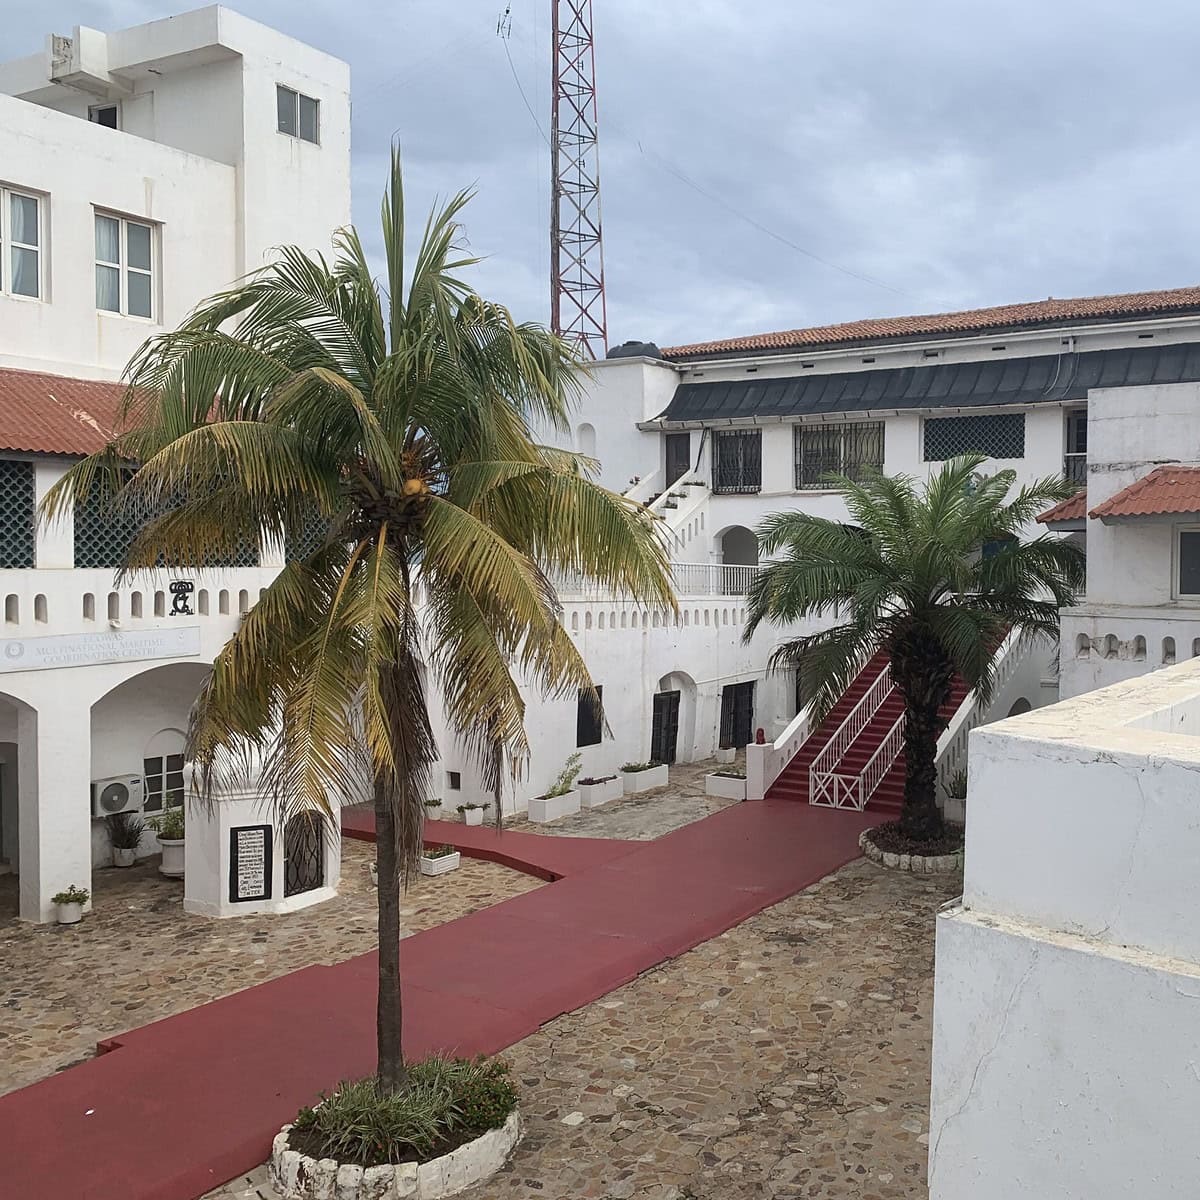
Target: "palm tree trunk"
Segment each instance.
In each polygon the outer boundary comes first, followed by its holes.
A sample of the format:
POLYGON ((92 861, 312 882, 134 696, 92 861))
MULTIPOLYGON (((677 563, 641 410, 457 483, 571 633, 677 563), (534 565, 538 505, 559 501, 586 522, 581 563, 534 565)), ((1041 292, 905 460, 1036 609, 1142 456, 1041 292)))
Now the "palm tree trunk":
POLYGON ((926 841, 939 837, 944 832, 944 821, 937 803, 936 751, 938 738, 944 726, 941 713, 951 694, 955 672, 939 642, 930 632, 917 627, 905 630, 896 637, 891 649, 892 676, 905 700, 904 736, 906 763, 905 793, 900 822, 902 833, 915 840, 926 841))
POLYGON ((376 780, 374 798, 377 859, 378 968, 377 1029, 377 1077, 382 1090, 395 1092, 405 1085, 407 1073, 402 1051, 402 1005, 400 981, 399 939, 400 864, 398 860, 395 817, 390 790, 382 780, 376 780))

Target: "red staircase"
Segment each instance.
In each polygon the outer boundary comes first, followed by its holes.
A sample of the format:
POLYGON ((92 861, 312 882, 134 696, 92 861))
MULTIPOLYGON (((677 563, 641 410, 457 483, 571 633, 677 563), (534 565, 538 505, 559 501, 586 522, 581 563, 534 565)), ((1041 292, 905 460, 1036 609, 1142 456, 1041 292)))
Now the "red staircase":
MULTIPOLYGON (((881 652, 871 658, 815 731, 809 737, 767 792, 767 799, 789 799, 807 803, 809 799, 809 772, 813 762, 860 700, 875 682, 888 663, 888 654, 881 652)), ((855 776, 862 771, 903 712, 903 701, 898 689, 893 688, 859 734, 850 744, 837 764, 838 773, 855 776)), ((903 800, 906 758, 903 749, 875 790, 866 806, 867 810, 891 817, 899 815, 903 800)), ((968 695, 968 689, 961 679, 956 678, 950 699, 941 712, 947 723, 968 695)))

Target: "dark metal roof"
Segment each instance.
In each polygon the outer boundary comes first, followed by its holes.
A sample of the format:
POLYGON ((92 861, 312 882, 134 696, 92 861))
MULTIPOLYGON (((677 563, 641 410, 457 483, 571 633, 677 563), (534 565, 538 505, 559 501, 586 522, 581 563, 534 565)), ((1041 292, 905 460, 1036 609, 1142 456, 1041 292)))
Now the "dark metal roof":
POLYGON ((802 416, 882 410, 979 407, 1084 400, 1091 388, 1200 381, 1200 344, 1178 344, 910 367, 757 379, 752 375, 733 380, 681 383, 661 419, 668 421, 705 421, 737 418, 802 416))

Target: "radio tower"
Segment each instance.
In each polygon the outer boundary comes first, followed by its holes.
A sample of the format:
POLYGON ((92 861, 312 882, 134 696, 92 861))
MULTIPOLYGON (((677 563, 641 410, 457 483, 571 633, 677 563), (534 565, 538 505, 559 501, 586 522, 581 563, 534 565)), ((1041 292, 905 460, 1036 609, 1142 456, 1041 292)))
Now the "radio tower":
POLYGON ((602 243, 594 53, 591 0, 552 0, 553 90, 551 134, 551 328, 557 334, 578 344, 588 358, 603 358, 607 349, 606 313, 602 243))

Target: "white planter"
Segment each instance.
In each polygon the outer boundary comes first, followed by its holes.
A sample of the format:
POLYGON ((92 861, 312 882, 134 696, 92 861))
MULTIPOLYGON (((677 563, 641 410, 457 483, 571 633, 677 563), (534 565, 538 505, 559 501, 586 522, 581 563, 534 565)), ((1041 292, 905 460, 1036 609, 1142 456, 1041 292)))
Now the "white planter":
POLYGON ((731 764, 736 761, 737 749, 732 748, 718 748, 716 752, 716 760, 719 764, 726 765, 731 764))
POLYGON ((581 796, 579 790, 573 790, 558 796, 533 798, 529 802, 528 813, 530 821, 536 823, 544 823, 579 812, 581 807, 581 796))
POLYGON ((621 796, 623 792, 623 784, 620 775, 614 775, 613 777, 593 784, 579 784, 578 790, 582 807, 586 809, 595 808, 621 796))
POLYGON ((56 906, 57 910, 57 920, 59 924, 74 924, 80 922, 82 915, 82 905, 78 903, 61 903, 56 906))
POLYGON ((717 774, 705 774, 705 791, 707 795, 737 800, 746 800, 746 779, 729 777, 717 774))
POLYGON ((482 826, 485 809, 479 808, 473 809, 465 809, 462 815, 464 824, 471 826, 482 826))
POLYGON ((162 851, 162 861, 160 867, 160 873, 170 878, 182 878, 184 874, 184 849, 185 843, 184 839, 174 840, 167 840, 159 837, 158 841, 162 851))
POLYGON ((431 806, 426 805, 424 808, 426 820, 437 820, 444 819, 445 815, 445 809, 443 805, 431 806))
POLYGON ((338 1200, 379 1200, 383 1197, 402 1197, 411 1200, 437 1200, 457 1194, 495 1174, 507 1161, 524 1132, 518 1111, 512 1112, 502 1127, 492 1130, 444 1155, 423 1164, 384 1165, 366 1168, 329 1159, 316 1160, 288 1147, 289 1124, 274 1138, 270 1166, 271 1183, 284 1200, 322 1200, 336 1196, 338 1200))
POLYGON ((624 794, 628 795, 668 785, 669 773, 668 764, 661 764, 655 767, 638 772, 622 771, 623 787, 624 794))
POLYGON ((133 866, 136 859, 136 849, 132 848, 113 848, 113 861, 115 866, 124 868, 133 866))
POLYGON ((421 874, 429 876, 436 876, 445 874, 458 868, 461 860, 460 852, 456 851, 452 854, 433 857, 421 856, 419 861, 421 874))

